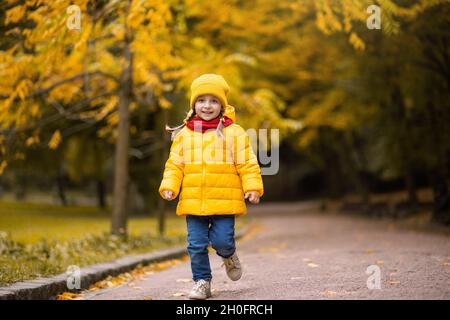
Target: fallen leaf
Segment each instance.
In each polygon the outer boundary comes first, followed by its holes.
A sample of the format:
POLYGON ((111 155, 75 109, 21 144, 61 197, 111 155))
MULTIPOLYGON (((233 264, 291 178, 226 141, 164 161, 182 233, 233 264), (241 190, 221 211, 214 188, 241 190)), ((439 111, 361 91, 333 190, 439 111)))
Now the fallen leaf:
POLYGON ((144 300, 154 300, 150 297, 144 297, 144 300))
POLYGON ((287 247, 287 242, 284 242, 280 244, 279 247, 284 249, 285 248, 287 247))
POLYGON ((178 293, 174 293, 173 296, 176 297, 180 297, 185 296, 185 293, 181 292, 176 292, 178 293))
POLYGON ((240 241, 246 241, 254 237, 255 235, 264 231, 267 229, 266 227, 260 224, 256 223, 252 223, 247 229, 247 230, 244 236, 242 237, 241 237, 240 241))
POLYGON ((400 284, 400 281, 396 280, 391 280, 387 282, 390 283, 388 284, 395 285, 400 284))
POLYGON ((109 276, 103 280, 102 280, 91 285, 88 291, 93 291, 108 288, 114 287, 122 284, 130 282, 128 286, 132 287, 136 284, 133 280, 139 280, 143 279, 144 274, 150 275, 156 272, 162 271, 178 264, 183 260, 181 259, 173 259, 150 264, 146 266, 139 266, 130 272, 126 272, 115 277, 109 276))
POLYGON ((312 263, 308 263, 307 266, 313 268, 319 267, 319 265, 312 263))
POLYGON ((82 294, 77 294, 69 292, 65 292, 57 296, 57 300, 73 300, 82 296, 82 294))
POLYGON ((260 248, 258 251, 258 252, 263 253, 276 253, 280 251, 280 248, 278 247, 263 247, 265 248, 260 248))
POLYGON ((367 254, 373 254, 374 253, 374 249, 369 248, 370 249, 368 249, 364 252, 367 254))
POLYGON ((378 260, 377 259, 376 264, 383 265, 384 263, 384 261, 382 260, 378 260))
POLYGON ((187 283, 193 281, 191 279, 187 278, 183 278, 181 279, 177 279, 176 282, 180 282, 187 283))
POLYGON ((308 258, 304 258, 303 261, 304 262, 311 262, 312 260, 308 258))
POLYGON ((329 290, 325 290, 322 294, 329 298, 333 298, 335 297, 337 293, 333 291, 329 290))
POLYGON ((289 279, 294 280, 300 280, 304 278, 302 277, 292 277, 289 279))

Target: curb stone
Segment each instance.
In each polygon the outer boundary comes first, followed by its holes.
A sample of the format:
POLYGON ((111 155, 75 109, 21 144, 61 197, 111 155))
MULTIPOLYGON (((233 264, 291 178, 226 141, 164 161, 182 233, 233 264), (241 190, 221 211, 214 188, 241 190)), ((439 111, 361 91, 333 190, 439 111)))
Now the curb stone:
MULTIPOLYGON (((68 275, 65 273, 50 277, 44 277, 36 279, 13 283, 12 285, 4 287, 0 287, 0 300, 46 300, 53 299, 59 294, 63 292, 77 292, 89 288, 90 285, 109 276, 116 276, 120 274, 134 269, 139 265, 145 265, 166 260, 179 258, 187 254, 187 246, 183 246, 151 253, 132 256, 126 256, 113 261, 97 264, 80 269, 80 289, 69 290, 67 286, 67 281, 68 275)), ((236 233, 235 239, 240 239, 246 232, 246 229, 236 233)))

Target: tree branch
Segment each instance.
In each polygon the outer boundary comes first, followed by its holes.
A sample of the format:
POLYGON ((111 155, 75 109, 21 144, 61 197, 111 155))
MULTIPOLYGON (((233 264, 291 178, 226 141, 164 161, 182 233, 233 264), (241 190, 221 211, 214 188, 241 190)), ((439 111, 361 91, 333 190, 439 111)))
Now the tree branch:
MULTIPOLYGON (((81 73, 65 79, 59 81, 51 85, 46 88, 41 89, 26 96, 25 95, 25 99, 28 99, 33 98, 37 96, 45 94, 58 87, 64 84, 69 83, 84 77, 87 75, 89 76, 100 75, 111 79, 118 83, 120 83, 119 79, 113 75, 107 73, 102 71, 93 71, 95 72, 90 72, 86 74, 85 72, 81 73)), ((9 96, 7 95, 2 95, 1 97, 0 95, 0 100, 4 100, 9 98, 9 96)), ((20 101, 20 97, 16 97, 14 101, 20 101)))
MULTIPOLYGON (((38 124, 34 126, 25 128, 17 129, 12 129, 0 130, 0 134, 9 134, 31 130, 34 130, 38 128, 41 128, 62 118, 65 115, 58 112, 40 120, 38 124)), ((115 90, 109 92, 100 94, 96 96, 86 99, 76 104, 70 108, 64 111, 65 113, 77 111, 81 110, 84 107, 89 105, 92 101, 96 99, 113 95, 117 93, 115 90)))

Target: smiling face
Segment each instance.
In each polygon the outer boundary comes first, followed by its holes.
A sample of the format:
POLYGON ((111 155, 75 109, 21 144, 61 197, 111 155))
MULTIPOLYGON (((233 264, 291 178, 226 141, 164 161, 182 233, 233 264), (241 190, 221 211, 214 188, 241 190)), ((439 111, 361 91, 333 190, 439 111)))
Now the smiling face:
POLYGON ((220 100, 213 95, 207 94, 206 95, 202 95, 198 97, 194 105, 196 114, 201 118, 206 121, 211 120, 217 117, 220 113, 222 106, 220 100))

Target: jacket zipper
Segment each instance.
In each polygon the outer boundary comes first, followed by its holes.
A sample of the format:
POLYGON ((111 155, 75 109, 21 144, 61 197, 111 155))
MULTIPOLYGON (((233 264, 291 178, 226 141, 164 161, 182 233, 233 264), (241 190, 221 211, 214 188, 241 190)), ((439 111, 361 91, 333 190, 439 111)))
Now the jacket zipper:
POLYGON ((203 216, 204 212, 204 198, 205 180, 205 170, 204 151, 204 140, 203 142, 204 137, 202 134, 202 160, 201 158, 202 164, 202 171, 201 190, 201 213, 203 216))
POLYGON ((202 163, 202 175, 201 192, 201 213, 204 214, 204 199, 205 179, 205 166, 203 162, 202 163))

